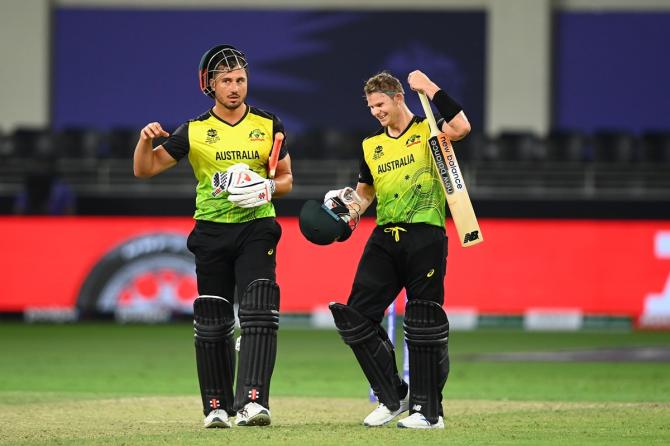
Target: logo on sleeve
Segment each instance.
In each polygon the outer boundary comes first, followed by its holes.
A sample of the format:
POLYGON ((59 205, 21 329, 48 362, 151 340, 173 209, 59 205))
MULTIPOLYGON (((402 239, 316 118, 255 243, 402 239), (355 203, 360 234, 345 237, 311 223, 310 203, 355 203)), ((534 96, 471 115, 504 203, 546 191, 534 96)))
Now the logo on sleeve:
POLYGON ((211 128, 207 130, 207 132, 206 143, 211 144, 216 142, 220 139, 218 135, 218 133, 216 129, 211 128))

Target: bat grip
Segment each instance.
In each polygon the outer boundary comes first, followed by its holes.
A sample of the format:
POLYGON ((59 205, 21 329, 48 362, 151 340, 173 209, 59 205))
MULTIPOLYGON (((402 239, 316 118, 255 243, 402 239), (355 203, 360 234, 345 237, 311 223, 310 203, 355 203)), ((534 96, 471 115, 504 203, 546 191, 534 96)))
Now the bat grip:
POLYGON ((426 117, 429 121, 429 125, 432 133, 436 134, 440 133, 430 104, 428 99, 424 92, 418 92, 419 97, 426 117))
POLYGON ((273 145, 268 165, 268 174, 269 178, 274 178, 278 161, 280 148, 284 138, 284 136, 281 132, 277 132, 274 137, 273 145))

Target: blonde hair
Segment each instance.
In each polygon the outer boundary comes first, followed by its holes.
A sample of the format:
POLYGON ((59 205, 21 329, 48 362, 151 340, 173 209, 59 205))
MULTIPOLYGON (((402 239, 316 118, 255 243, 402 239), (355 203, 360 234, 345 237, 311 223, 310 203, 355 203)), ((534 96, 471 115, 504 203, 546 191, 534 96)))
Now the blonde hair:
POLYGON ((382 71, 367 80, 364 87, 364 93, 367 95, 378 92, 383 93, 391 97, 399 93, 404 94, 404 90, 402 85, 399 80, 387 71, 382 71))

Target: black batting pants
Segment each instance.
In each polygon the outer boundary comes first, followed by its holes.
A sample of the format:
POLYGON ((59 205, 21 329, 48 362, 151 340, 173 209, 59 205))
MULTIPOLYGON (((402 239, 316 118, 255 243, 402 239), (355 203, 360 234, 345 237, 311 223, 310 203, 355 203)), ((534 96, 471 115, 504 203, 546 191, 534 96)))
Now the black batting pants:
POLYGON ((434 301, 442 306, 444 299, 444 281, 448 251, 447 244, 447 237, 443 228, 431 225, 419 223, 411 224, 400 223, 376 226, 368 240, 358 266, 351 292, 347 304, 377 323, 381 323, 386 309, 397 297, 402 288, 406 289, 408 300, 419 299, 434 301))

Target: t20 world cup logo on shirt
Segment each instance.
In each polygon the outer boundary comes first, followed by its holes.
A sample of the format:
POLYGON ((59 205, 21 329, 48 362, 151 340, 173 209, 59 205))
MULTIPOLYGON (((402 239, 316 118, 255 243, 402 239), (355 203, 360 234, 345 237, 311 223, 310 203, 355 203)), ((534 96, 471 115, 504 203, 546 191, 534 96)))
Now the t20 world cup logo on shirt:
POLYGON ((380 158, 384 155, 383 148, 381 145, 379 145, 375 147, 374 152, 372 158, 374 160, 376 160, 380 158))
POLYGON ((216 142, 220 139, 218 135, 218 133, 216 129, 211 128, 207 130, 207 132, 206 143, 211 144, 216 142))

